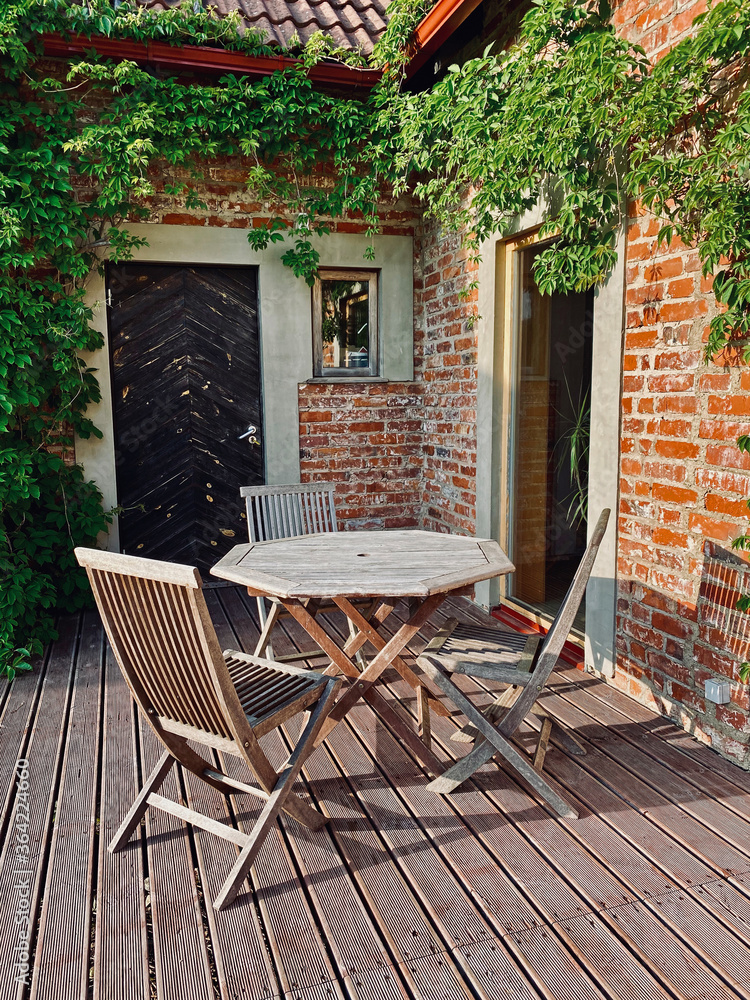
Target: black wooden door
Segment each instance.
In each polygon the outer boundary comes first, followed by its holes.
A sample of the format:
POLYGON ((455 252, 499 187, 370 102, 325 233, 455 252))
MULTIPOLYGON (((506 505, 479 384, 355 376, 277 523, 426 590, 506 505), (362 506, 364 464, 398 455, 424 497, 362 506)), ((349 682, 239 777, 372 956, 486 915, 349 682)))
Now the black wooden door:
POLYGON ((109 324, 112 364, 118 503, 124 509, 119 518, 122 552, 196 565, 205 573, 233 544, 248 540, 239 489, 243 485, 258 485, 264 482, 261 437, 262 424, 256 269, 126 263, 108 267, 109 324), (257 431, 241 439, 250 425, 257 431))

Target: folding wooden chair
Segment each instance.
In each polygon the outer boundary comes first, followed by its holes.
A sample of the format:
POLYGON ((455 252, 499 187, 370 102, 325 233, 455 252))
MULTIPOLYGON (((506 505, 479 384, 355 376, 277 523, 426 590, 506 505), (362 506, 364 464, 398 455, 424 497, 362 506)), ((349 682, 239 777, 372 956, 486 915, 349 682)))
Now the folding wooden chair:
POLYGON ((542 776, 544 758, 553 727, 557 729, 561 742, 574 753, 583 752, 579 744, 536 704, 556 664, 579 608, 611 511, 606 508, 599 517, 587 549, 552 625, 541 646, 538 639, 500 629, 458 624, 454 618, 428 645, 416 662, 470 722, 461 732, 463 738, 477 737, 477 744, 472 751, 427 786, 432 790, 444 794, 451 792, 498 752, 561 816, 577 818, 577 813, 542 776), (499 682, 510 685, 486 711, 476 708, 448 677, 451 672, 499 682), (541 730, 532 762, 510 742, 523 721, 531 712, 542 717, 541 730))
MULTIPOLYGON (((249 538, 252 543, 317 533, 337 532, 338 528, 335 506, 335 487, 333 483, 317 482, 316 483, 275 486, 241 487, 240 494, 245 499, 249 538)), ((261 629, 261 634, 254 652, 256 656, 266 656, 281 663, 325 654, 321 651, 292 653, 281 656, 275 655, 271 641, 271 633, 279 619, 287 614, 278 599, 256 597, 261 629), (270 612, 266 608, 266 601, 270 602, 270 612)), ((306 606, 314 616, 321 606, 332 607, 332 601, 306 606)), ((357 659, 361 667, 365 665, 363 652, 358 651, 357 659)), ((356 628, 349 622, 350 635, 356 634, 356 628)))
POLYGON ((110 853, 123 848, 149 807, 158 808, 235 843, 242 849, 213 905, 218 911, 230 903, 235 897, 280 809, 311 829, 319 829, 328 819, 291 793, 295 781, 332 706, 341 680, 230 650, 222 653, 205 603, 198 571, 192 567, 77 547, 77 561, 86 568, 112 649, 136 702, 165 750, 110 844, 110 853), (248 791, 266 801, 250 835, 156 794, 175 761, 224 794, 248 791), (257 740, 306 708, 311 712, 293 753, 277 773, 262 750, 257 740), (187 740, 243 758, 259 782, 260 789, 225 775, 190 747, 187 740))

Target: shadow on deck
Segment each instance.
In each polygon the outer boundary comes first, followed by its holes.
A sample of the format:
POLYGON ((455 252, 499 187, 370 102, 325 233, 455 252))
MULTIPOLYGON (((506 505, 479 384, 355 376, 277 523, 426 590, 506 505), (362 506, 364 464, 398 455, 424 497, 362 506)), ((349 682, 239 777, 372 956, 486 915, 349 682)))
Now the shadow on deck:
MULTIPOLYGON (((577 821, 560 820, 494 763, 447 799, 426 791, 428 777, 365 704, 357 707, 307 762, 304 785, 314 802, 332 818, 326 829, 313 833, 286 819, 266 838, 247 890, 222 914, 209 905, 237 855, 234 846, 155 811, 124 852, 110 857, 105 847, 159 753, 154 738, 134 720, 128 691, 106 646, 97 616, 66 619, 43 664, 0 692, 0 785, 2 852, 0 859, 0 998, 163 1000, 261 999, 281 996, 303 1000, 477 999, 725 1000, 750 994, 750 777, 620 693, 577 671, 557 672, 543 704, 582 739, 589 754, 573 758, 552 746, 545 767, 582 814, 577 821), (29 986, 22 985, 26 910, 31 930, 29 986), (15 774, 18 760, 27 760, 28 802, 15 774)), ((237 588, 206 593, 222 644, 252 650, 257 632, 255 605, 237 588)), ((162 791, 241 827, 258 813, 258 800, 241 794, 228 801, 192 777, 173 772, 162 791)), ((434 718, 435 753, 446 761, 469 748, 448 740, 455 723, 434 718)), ((413 718, 416 710, 411 689, 390 671, 383 692, 413 718)), ((277 653, 309 647, 310 639, 291 621, 274 635, 277 653)), ((468 602, 447 602, 435 625, 450 613, 469 620, 487 620, 468 602)), ((269 756, 286 756, 281 737, 274 733, 263 742, 269 756)), ((340 630, 344 620, 330 614, 326 626, 340 630)))

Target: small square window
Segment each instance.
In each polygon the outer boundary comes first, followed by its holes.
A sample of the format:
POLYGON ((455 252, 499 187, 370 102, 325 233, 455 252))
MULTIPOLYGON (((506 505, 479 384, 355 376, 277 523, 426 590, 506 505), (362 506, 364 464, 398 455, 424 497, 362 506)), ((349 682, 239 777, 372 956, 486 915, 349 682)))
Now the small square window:
POLYGON ((327 269, 321 268, 313 290, 313 335, 314 377, 365 377, 378 375, 378 331, 378 271, 327 269))

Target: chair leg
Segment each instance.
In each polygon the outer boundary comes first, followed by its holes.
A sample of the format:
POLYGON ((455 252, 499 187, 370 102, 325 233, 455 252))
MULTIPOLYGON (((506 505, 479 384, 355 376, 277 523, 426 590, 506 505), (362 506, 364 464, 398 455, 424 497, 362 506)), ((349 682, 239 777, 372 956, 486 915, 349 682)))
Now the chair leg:
POLYGON ((432 658, 423 655, 420 662, 426 672, 440 687, 449 698, 479 731, 485 740, 426 787, 440 794, 448 794, 470 777, 481 766, 499 752, 526 782, 562 816, 575 819, 579 815, 548 783, 525 756, 514 748, 503 734, 499 732, 450 680, 432 658))
POLYGON ((261 627, 261 633, 258 642, 254 651, 254 655, 259 657, 264 656, 271 660, 275 659, 273 648, 270 639, 271 633, 279 617, 281 606, 276 602, 272 603, 270 613, 266 611, 265 600, 263 597, 257 597, 256 599, 261 627))
POLYGON ((545 716, 542 722, 542 726, 533 759, 533 766, 540 774, 543 769, 544 761, 548 747, 552 726, 552 721, 549 716, 545 716))
MULTIPOLYGON (((355 659, 361 671, 365 669, 367 665, 367 660, 361 648, 355 652, 355 659)), ((351 639, 354 639, 358 633, 356 626, 350 621, 348 621, 348 625, 349 635, 351 639)))
POLYGON ((305 761, 314 747, 314 741, 333 703, 339 683, 333 679, 326 685, 323 694, 317 703, 290 758, 278 777, 277 782, 223 886, 213 903, 215 910, 221 910, 234 900, 258 853, 266 836, 271 828, 290 793, 305 761))
POLYGON ((424 686, 420 686, 417 690, 418 722, 420 735, 428 751, 431 747, 431 723, 429 701, 429 696, 427 690, 424 686))
POLYGON ((176 759, 169 751, 165 751, 138 795, 108 847, 109 853, 115 853, 123 848, 147 811, 148 807, 148 796, 159 789, 176 759))

